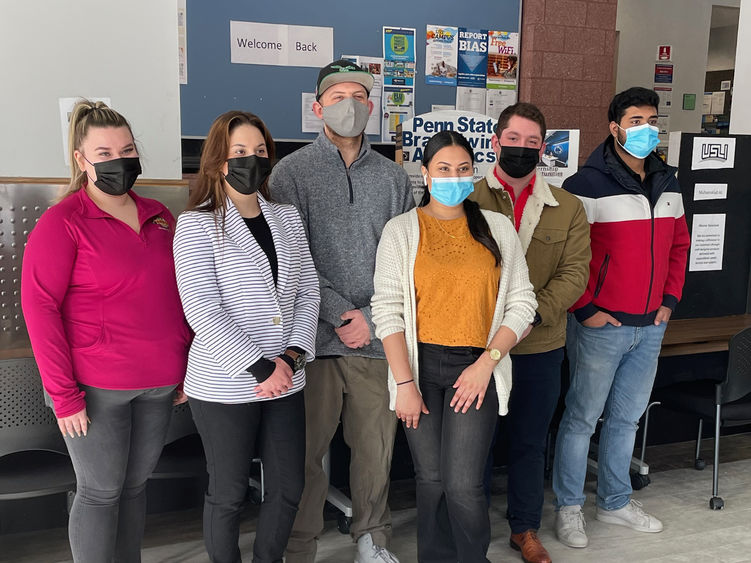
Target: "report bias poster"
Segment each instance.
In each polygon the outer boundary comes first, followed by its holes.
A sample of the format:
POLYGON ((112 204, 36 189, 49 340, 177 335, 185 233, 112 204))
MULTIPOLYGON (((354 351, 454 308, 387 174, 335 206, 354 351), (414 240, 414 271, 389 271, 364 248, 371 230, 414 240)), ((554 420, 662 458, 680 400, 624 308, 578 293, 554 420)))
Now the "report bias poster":
POLYGON ((457 85, 466 87, 485 88, 488 56, 488 30, 459 28, 458 44, 457 85))

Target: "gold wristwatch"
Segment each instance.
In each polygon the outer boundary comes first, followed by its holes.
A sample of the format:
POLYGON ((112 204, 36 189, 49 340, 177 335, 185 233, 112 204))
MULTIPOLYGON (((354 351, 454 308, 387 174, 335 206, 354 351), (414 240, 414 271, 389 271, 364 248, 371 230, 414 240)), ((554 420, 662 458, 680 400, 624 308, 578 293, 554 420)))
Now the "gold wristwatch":
POLYGON ((494 361, 499 361, 502 357, 502 355, 501 351, 496 348, 487 348, 486 350, 489 354, 490 358, 494 361))

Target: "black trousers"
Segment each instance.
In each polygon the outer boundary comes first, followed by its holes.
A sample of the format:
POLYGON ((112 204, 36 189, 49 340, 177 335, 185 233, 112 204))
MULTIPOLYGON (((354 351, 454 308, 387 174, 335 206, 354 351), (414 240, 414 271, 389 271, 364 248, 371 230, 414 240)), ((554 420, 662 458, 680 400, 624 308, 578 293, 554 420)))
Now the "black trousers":
POLYGON ((206 548, 212 563, 242 563, 238 544, 240 517, 246 499, 251 460, 258 453, 264 465, 265 487, 265 498, 260 510, 253 552, 253 562, 262 563, 281 562, 297 510, 304 484, 305 438, 305 411, 302 391, 279 399, 238 404, 226 404, 190 399, 190 405, 205 450, 209 482, 204 507, 203 528, 206 548))

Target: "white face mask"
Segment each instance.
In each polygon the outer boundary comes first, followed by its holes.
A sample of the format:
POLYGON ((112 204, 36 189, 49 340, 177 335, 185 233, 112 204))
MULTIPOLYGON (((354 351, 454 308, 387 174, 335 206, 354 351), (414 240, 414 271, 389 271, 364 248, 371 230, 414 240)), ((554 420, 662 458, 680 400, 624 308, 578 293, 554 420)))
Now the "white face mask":
POLYGON ((335 133, 343 137, 357 137, 364 131, 368 121, 369 115, 369 106, 350 97, 342 100, 332 105, 323 107, 322 113, 324 123, 335 133))

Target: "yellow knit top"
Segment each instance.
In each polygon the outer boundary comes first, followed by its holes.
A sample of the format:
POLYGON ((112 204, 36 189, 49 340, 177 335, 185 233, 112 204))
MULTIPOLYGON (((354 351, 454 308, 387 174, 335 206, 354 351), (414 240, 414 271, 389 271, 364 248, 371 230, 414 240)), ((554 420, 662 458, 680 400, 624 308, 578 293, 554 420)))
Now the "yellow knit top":
POLYGON ((497 299, 501 270, 490 251, 471 236, 466 217, 448 220, 439 220, 417 209, 420 237, 414 269, 414 275, 417 305, 417 338, 419 342, 453 346, 486 347, 497 299))

